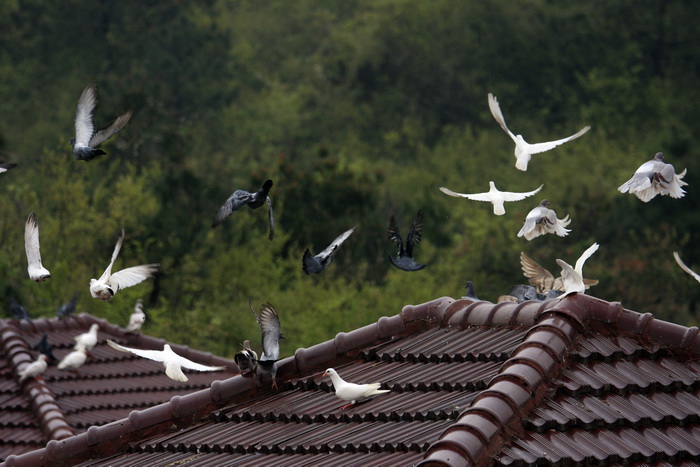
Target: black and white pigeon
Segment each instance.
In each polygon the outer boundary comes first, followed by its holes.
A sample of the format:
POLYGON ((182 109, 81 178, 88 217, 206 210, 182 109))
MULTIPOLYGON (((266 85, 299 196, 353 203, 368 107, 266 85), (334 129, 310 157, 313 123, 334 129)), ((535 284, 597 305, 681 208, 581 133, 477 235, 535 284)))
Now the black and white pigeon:
POLYGON ((346 231, 334 239, 332 243, 324 250, 315 256, 311 254, 308 248, 306 250, 303 257, 302 266, 303 271, 307 274, 318 273, 322 272, 332 261, 333 258, 341 244, 353 233, 357 227, 354 227, 346 231))
POLYGON ((0 163, 0 173, 2 173, 6 172, 11 169, 16 167, 18 165, 15 163, 0 163))
POLYGON ((680 198, 684 196, 685 192, 681 187, 688 184, 682 180, 688 170, 684 170, 681 174, 676 174, 673 165, 665 163, 663 152, 658 152, 653 159, 642 164, 635 172, 632 178, 620 186, 618 189, 622 194, 628 192, 634 194, 644 202, 648 202, 657 195, 668 196, 675 198, 680 198))
POLYGON ((264 183, 262 187, 259 191, 253 193, 240 189, 233 192, 233 193, 220 208, 211 225, 212 229, 216 227, 225 219, 233 213, 245 205, 252 209, 258 208, 267 202, 269 209, 269 239, 272 240, 274 236, 274 217, 271 199, 268 195, 270 190, 273 185, 273 181, 268 179, 264 183))
POLYGON ((576 133, 568 137, 553 141, 531 144, 525 141, 522 135, 514 135, 508 128, 500 108, 497 98, 490 93, 488 95, 488 102, 490 110, 493 116, 502 128, 510 137, 516 145, 514 154, 516 159, 515 167, 519 170, 526 171, 532 154, 541 153, 552 149, 560 145, 575 139, 581 136, 590 130, 590 126, 586 126, 576 133))
POLYGON ((110 263, 98 280, 93 278, 90 281, 90 292, 92 297, 105 301, 109 300, 116 294, 118 290, 133 286, 138 284, 149 278, 153 277, 159 271, 159 264, 155 263, 135 266, 124 269, 112 274, 112 268, 120 251, 125 235, 123 228, 121 234, 115 246, 110 263))
POLYGON ((558 219, 555 210, 549 209, 550 203, 546 198, 535 208, 528 213, 524 221, 524 225, 517 234, 518 237, 525 237, 528 241, 543 234, 552 233, 562 237, 567 236, 571 229, 564 228, 569 225, 571 221, 568 215, 562 219, 558 219))
POLYGON ((9 300, 10 303, 9 308, 11 313, 15 319, 20 320, 24 320, 30 322, 32 322, 28 312, 22 305, 18 303, 14 297, 10 297, 9 300))
POLYGON ((272 304, 267 303, 262 305, 258 312, 250 305, 251 310, 255 316, 261 332, 261 339, 263 352, 261 358, 257 361, 258 367, 271 374, 273 389, 279 389, 276 382, 277 362, 279 359, 280 349, 280 345, 279 341, 284 337, 280 330, 281 328, 278 314, 272 304))
POLYGON ((423 212, 421 208, 417 214, 411 225, 407 235, 405 245, 402 238, 394 216, 391 216, 388 232, 388 238, 393 241, 398 245, 397 255, 393 256, 389 255, 389 259, 394 266, 405 271, 417 271, 426 267, 426 265, 418 263, 413 260, 413 249, 421 240, 423 224, 423 212))
POLYGON ((44 333, 42 338, 37 344, 32 347, 32 349, 38 351, 43 354, 47 356, 50 360, 54 361, 58 360, 53 353, 53 349, 52 345, 48 341, 48 337, 47 333, 44 333))
POLYGON ((75 312, 78 296, 76 291, 70 301, 64 304, 57 310, 56 315, 59 319, 66 318, 75 312))
POLYGON ((250 372, 254 371, 257 365, 258 357, 257 353, 250 347, 250 340, 245 340, 242 345, 242 350, 234 355, 234 360, 239 368, 240 371, 242 372, 246 370, 250 372))
POLYGON ((30 279, 36 282, 41 282, 45 281, 51 277, 50 273, 42 264, 40 251, 39 228, 38 219, 33 211, 29 215, 25 224, 25 248, 28 264, 28 272, 30 279))
POLYGON ((76 112, 75 124, 76 136, 70 140, 73 148, 73 153, 77 160, 89 161, 100 155, 107 154, 100 149, 96 149, 96 147, 110 138, 122 129, 127 123, 131 117, 132 113, 130 110, 117 117, 108 127, 96 131, 93 119, 93 113, 97 103, 97 85, 95 81, 91 81, 84 89, 80 96, 76 112))

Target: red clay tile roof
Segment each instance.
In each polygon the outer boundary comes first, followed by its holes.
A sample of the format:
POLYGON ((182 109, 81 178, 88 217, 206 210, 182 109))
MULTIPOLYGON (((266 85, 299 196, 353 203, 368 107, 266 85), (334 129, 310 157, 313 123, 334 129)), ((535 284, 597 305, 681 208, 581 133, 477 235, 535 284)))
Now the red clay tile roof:
POLYGON ((574 295, 560 301, 493 304, 443 298, 417 306, 407 306, 397 315, 318 344, 281 361, 278 373, 279 393, 243 375, 212 383, 211 388, 172 398, 170 402, 129 414, 128 418, 61 440, 49 442, 46 448, 7 459, 7 465, 28 466, 65 464, 127 466, 140 464, 235 465, 551 465, 555 464, 644 465, 694 465, 700 454, 700 337, 698 329, 668 323, 589 296, 574 295), (392 391, 344 411, 321 372, 331 365, 347 380, 358 382, 380 381, 392 391))
POLYGON ((37 319, 32 322, 9 320, 0 321, 0 438, 0 459, 44 447, 48 441, 62 439, 84 431, 90 426, 103 425, 126 417, 132 410, 146 408, 168 401, 175 395, 183 395, 209 386, 212 381, 238 373, 235 363, 206 353, 171 344, 176 352, 203 364, 228 366, 231 371, 208 373, 190 373, 188 383, 178 383, 166 377, 161 364, 114 350, 105 344, 105 339, 109 338, 132 347, 162 349, 165 341, 138 334, 128 334, 123 329, 89 315, 63 319, 37 319), (57 369, 56 362, 50 364, 41 381, 30 378, 19 384, 18 369, 36 358, 38 353, 30 349, 46 334, 58 360, 71 351, 75 343, 72 337, 87 331, 92 323, 99 323, 98 343, 78 373, 57 369))

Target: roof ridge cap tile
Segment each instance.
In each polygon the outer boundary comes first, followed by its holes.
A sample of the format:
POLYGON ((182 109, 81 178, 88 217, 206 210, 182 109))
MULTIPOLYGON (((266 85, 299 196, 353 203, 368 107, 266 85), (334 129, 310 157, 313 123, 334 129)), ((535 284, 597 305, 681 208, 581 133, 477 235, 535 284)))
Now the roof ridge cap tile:
POLYGON ((538 316, 548 309, 557 305, 557 300, 539 301, 525 301, 521 303, 505 302, 494 304, 487 301, 475 301, 468 299, 462 299, 455 302, 446 310, 444 324, 449 326, 456 325, 463 327, 474 326, 525 326, 532 325, 536 320, 538 316))
MULTIPOLYGON (((55 440, 64 439, 75 434, 74 430, 68 422, 65 415, 57 403, 54 395, 48 386, 44 381, 33 378, 29 378, 22 382, 17 381, 21 392, 29 398, 32 412, 38 421, 45 438, 49 440, 55 440)), ((0 325, 0 346, 12 369, 12 378, 17 380, 20 366, 24 364, 29 364, 33 361, 29 347, 16 324, 9 320, 4 320, 0 325)))

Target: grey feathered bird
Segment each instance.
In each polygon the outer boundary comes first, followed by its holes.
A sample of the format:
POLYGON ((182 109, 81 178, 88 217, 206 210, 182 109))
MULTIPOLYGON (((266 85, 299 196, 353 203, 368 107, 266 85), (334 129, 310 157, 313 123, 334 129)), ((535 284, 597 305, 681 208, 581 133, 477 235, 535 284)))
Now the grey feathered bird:
POLYGON ((273 181, 268 179, 264 183, 262 187, 259 191, 253 193, 240 189, 233 192, 233 193, 220 208, 211 225, 212 229, 216 227, 234 212, 246 205, 252 209, 258 208, 266 202, 269 208, 269 239, 272 240, 274 236, 274 217, 271 199, 268 195, 270 190, 273 185, 273 181))
POLYGON ((18 303, 14 297, 9 297, 10 304, 9 309, 14 318, 18 320, 24 320, 29 322, 33 322, 32 321, 27 310, 23 306, 18 303))
POLYGON ((73 153, 78 160, 89 161, 100 155, 107 154, 100 149, 96 149, 96 147, 110 138, 122 129, 127 123, 131 117, 132 113, 130 110, 117 117, 109 126, 96 131, 93 119, 93 112, 97 104, 97 85, 95 81, 91 81, 84 89, 80 96, 77 108, 75 122, 76 136, 70 140, 73 148, 73 153))
POLYGON ((248 370, 250 372, 254 371, 257 365, 258 357, 257 353, 250 347, 250 340, 245 340, 242 345, 242 350, 234 355, 234 360, 239 368, 240 371, 248 370))
POLYGON ((78 297, 78 295, 76 291, 70 301, 64 304, 57 310, 56 315, 59 319, 65 318, 71 315, 75 311, 78 297))
POLYGON ((57 359, 53 353, 53 349, 52 345, 48 341, 48 337, 47 333, 44 333, 42 338, 37 344, 32 347, 33 350, 36 350, 45 355, 52 361, 57 361, 57 359))
POLYGON ((311 254, 308 248, 306 250, 303 257, 302 266, 303 271, 307 274, 318 273, 322 272, 332 261, 333 258, 341 244, 354 232, 357 227, 354 227, 346 231, 334 239, 332 243, 324 250, 315 256, 311 254))
POLYGON ((562 219, 558 219, 555 210, 549 209, 550 203, 546 198, 535 208, 530 211, 525 218, 523 226, 516 236, 520 237, 524 236, 527 240, 531 240, 536 237, 548 233, 553 233, 561 237, 567 236, 570 230, 565 228, 571 222, 568 215, 562 219))
POLYGON ((257 361, 258 367, 271 374, 273 389, 279 389, 276 382, 277 362, 279 359, 280 349, 280 345, 279 341, 284 337, 280 330, 281 328, 278 313, 270 302, 262 305, 258 312, 250 305, 251 310, 255 316, 261 332, 261 339, 263 352, 261 358, 257 361))
POLYGON ((421 208, 417 214, 411 225, 407 235, 405 245, 404 243, 394 216, 391 216, 388 232, 388 238, 393 241, 398 245, 397 255, 393 256, 389 255, 389 259, 394 266, 405 271, 415 271, 423 269, 426 265, 418 263, 413 260, 413 249, 420 241, 422 236, 423 220, 423 212, 421 208))
POLYGON ((466 290, 466 294, 464 298, 467 298, 478 301, 480 300, 477 296, 475 292, 475 288, 473 282, 470 280, 468 280, 465 286, 466 290))
POLYGON ((686 173, 686 169, 681 174, 676 174, 673 165, 665 163, 663 153, 660 152, 655 155, 653 159, 642 164, 635 172, 632 178, 620 186, 618 190, 623 193, 629 192, 635 194, 638 198, 644 202, 648 202, 658 195, 667 195, 673 198, 680 198, 684 196, 685 192, 681 187, 688 184, 682 180, 686 173))

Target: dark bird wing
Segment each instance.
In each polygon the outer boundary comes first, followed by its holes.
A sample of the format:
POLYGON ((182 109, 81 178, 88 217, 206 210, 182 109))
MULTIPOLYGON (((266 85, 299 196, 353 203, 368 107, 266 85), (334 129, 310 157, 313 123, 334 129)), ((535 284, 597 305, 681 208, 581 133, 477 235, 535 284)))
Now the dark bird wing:
POLYGON ((423 211, 419 210, 416 217, 412 223, 409 230, 406 240, 406 254, 410 257, 412 257, 413 247, 421 241, 423 224, 423 211))
POLYGON ((266 197, 266 201, 268 205, 269 209, 269 240, 273 240, 275 228, 274 223, 274 217, 271 199, 268 197, 266 197))
POLYGON ((51 344, 48 341, 48 334, 44 333, 42 338, 33 348, 33 350, 36 350, 45 355, 54 362, 58 360, 53 353, 51 344))
POLYGON ((251 209, 255 209, 261 206, 266 202, 270 205, 270 201, 268 198, 269 192, 273 184, 272 180, 267 179, 264 183, 260 190, 252 194, 251 198, 247 203, 251 209))
POLYGON ((388 238, 393 241, 398 245, 398 255, 401 256, 404 254, 404 249, 403 240, 399 229, 394 216, 392 215, 390 219, 389 227, 388 232, 388 238))
POLYGON ((95 147, 107 140, 122 129, 128 122, 133 112, 129 110, 115 119, 108 127, 99 130, 89 139, 89 146, 95 147))
POLYGON ((78 295, 76 291, 70 301, 62 305, 59 309, 56 314, 57 317, 62 318, 68 317, 70 315, 75 311, 78 295))
POLYGON ((226 201, 221 207, 213 221, 211 227, 214 228, 220 224, 221 222, 250 201, 254 195, 247 191, 243 190, 236 190, 226 201))
POLYGON ((530 258, 523 252, 521 252, 521 266, 524 276, 528 278, 531 285, 535 286, 538 293, 544 294, 553 289, 554 288, 555 278, 549 271, 530 258))
POLYGON ((0 173, 6 172, 7 171, 11 169, 16 167, 18 165, 15 163, 0 163, 0 173))
POLYGON ((93 111, 97 103, 97 85, 95 81, 91 81, 82 92, 77 106, 75 122, 76 135, 75 137, 74 146, 79 147, 88 147, 94 133, 93 111))
POLYGON ((280 348, 279 341, 281 337, 279 317, 275 309, 270 303, 265 303, 261 307, 258 313, 251 307, 260 328, 263 353, 260 361, 275 361, 279 359, 280 348))
POLYGON ((303 271, 307 274, 320 273, 324 268, 320 261, 313 255, 311 254, 309 249, 307 248, 304 253, 302 263, 302 267, 303 271))

